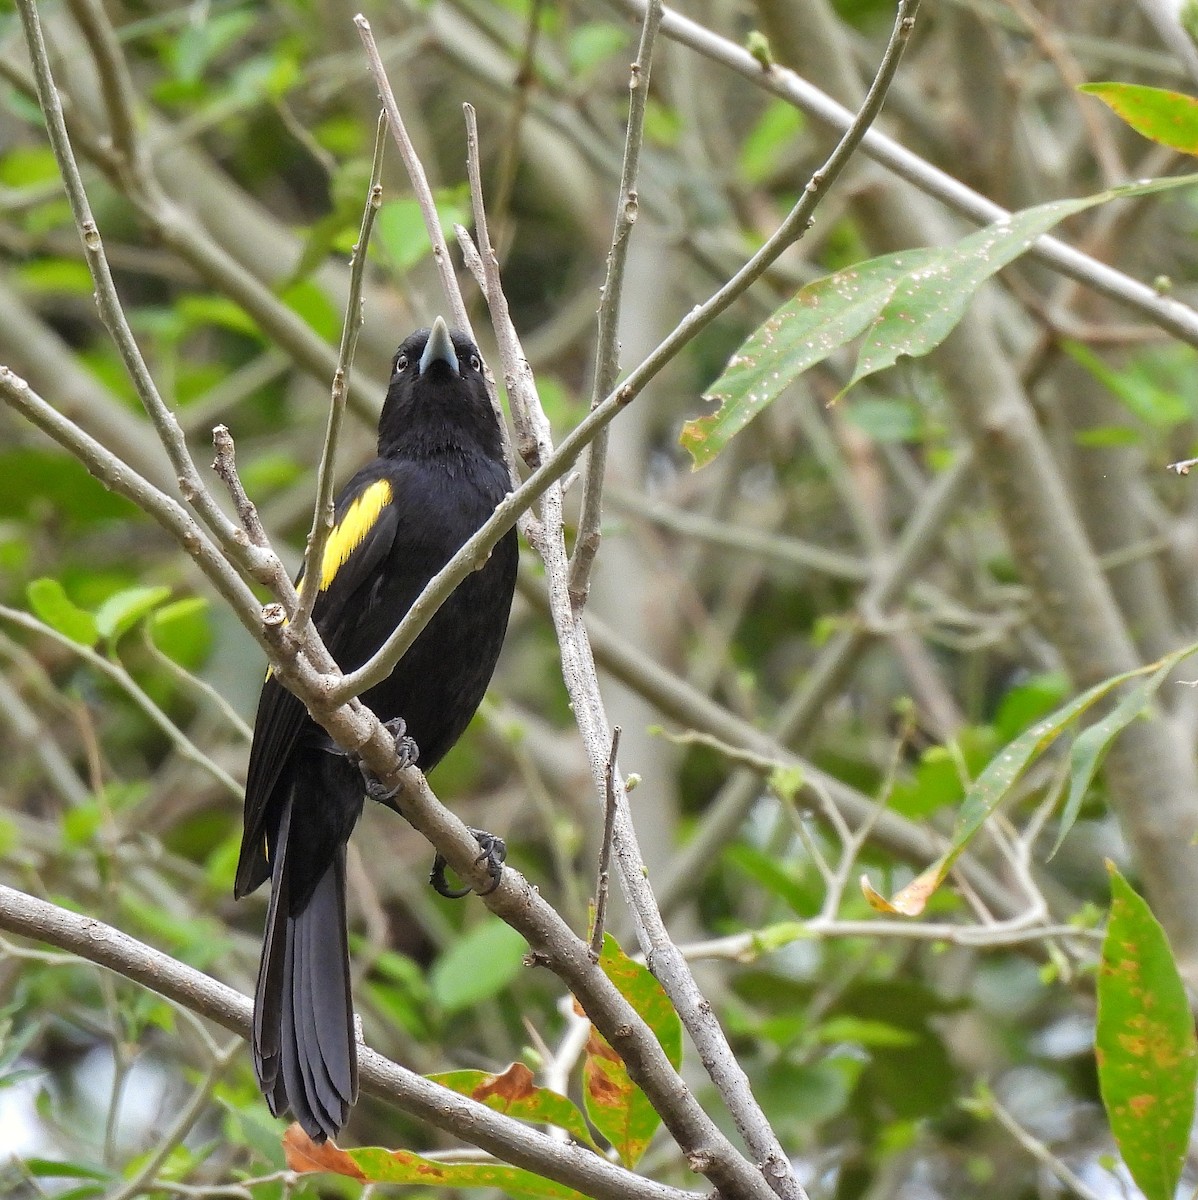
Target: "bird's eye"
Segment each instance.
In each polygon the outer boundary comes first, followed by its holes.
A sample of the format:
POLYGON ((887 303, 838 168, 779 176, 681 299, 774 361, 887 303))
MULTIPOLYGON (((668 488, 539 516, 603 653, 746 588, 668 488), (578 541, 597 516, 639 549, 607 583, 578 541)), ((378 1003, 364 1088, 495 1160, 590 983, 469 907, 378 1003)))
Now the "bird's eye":
POLYGON ((481 362, 479 356, 472 353, 469 363, 471 369, 475 371, 481 370, 481 362))
POLYGON ((402 372, 408 366, 408 360, 406 355, 401 354, 396 358, 395 369, 396 373, 402 372))

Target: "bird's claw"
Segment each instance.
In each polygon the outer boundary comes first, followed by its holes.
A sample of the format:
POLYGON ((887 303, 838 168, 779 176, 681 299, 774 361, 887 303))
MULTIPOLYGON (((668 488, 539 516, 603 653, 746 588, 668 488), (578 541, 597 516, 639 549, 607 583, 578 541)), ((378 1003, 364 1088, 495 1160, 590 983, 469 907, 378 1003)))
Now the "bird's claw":
MULTIPOLYGON (((406 734, 406 724, 401 716, 383 722, 383 726, 394 739, 396 752, 399 760, 399 769, 403 770, 417 762, 420 750, 414 740, 406 734)), ((389 807, 403 785, 401 783, 390 789, 359 760, 358 765, 364 781, 366 793, 369 798, 389 807)))
MULTIPOLYGON (((480 864, 486 863, 491 884, 478 894, 487 895, 495 890, 500 882, 507 851, 506 842, 500 837, 486 831, 470 828, 469 832, 476 838, 481 852, 475 861, 480 864)), ((474 889, 468 886, 456 889, 450 886, 446 877, 447 861, 441 853, 437 852, 428 881, 437 893, 446 898, 455 899, 463 898, 474 889)))

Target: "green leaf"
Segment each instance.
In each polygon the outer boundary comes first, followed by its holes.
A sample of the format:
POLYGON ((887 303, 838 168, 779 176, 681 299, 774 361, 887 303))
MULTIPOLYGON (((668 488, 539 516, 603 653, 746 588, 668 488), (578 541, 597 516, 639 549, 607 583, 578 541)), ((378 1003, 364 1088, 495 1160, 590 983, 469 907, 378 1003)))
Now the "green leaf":
POLYGON ((929 897, 940 885, 956 861, 986 820, 1007 795, 1026 767, 1076 719, 1123 683, 1151 672, 1166 674, 1184 659, 1198 651, 1196 643, 1180 649, 1155 663, 1112 677, 1097 684, 1050 716, 1036 723, 997 754, 970 788, 958 814, 948 852, 887 901, 863 881, 863 887, 870 904, 880 911, 914 916, 922 911, 929 897))
POLYGON ((146 587, 142 586, 122 590, 110 596, 101 604, 96 613, 95 622, 99 634, 106 639, 110 646, 115 646, 121 637, 162 604, 170 597, 171 589, 163 586, 146 587))
POLYGON ((25 263, 19 269, 19 277, 24 288, 38 293, 64 294, 90 297, 95 289, 90 271, 84 263, 72 259, 46 258, 25 263))
POLYGON ((1144 440, 1144 436, 1139 430, 1126 426, 1096 426, 1074 433, 1072 439, 1075 445, 1084 448, 1090 449, 1120 447, 1138 444, 1144 440))
POLYGON ((1035 721, 1048 714, 1065 702, 1071 690, 1067 675, 1062 671, 1052 671, 1034 675, 1009 690, 1001 699, 994 721, 995 732, 1003 742, 1010 741, 1035 721))
POLYGON ((1198 175, 1117 187, 1089 197, 1051 202, 1012 214, 973 234, 936 255, 936 260, 925 270, 911 272, 897 283, 893 296, 866 335, 855 370, 845 392, 870 375, 895 364, 901 356, 920 357, 939 346, 959 322, 978 288, 998 271, 1026 252, 1036 240, 1065 218, 1112 199, 1146 194, 1183 183, 1198 183, 1198 175))
POLYGON ((748 876, 755 885, 774 894, 798 914, 811 917, 819 910, 819 899, 810 885, 797 875, 792 864, 763 849, 741 842, 736 842, 726 848, 721 856, 723 860, 748 876))
POLYGON ((527 946, 518 933, 509 926, 498 920, 486 920, 453 942, 434 964, 430 976, 433 997, 446 1014, 462 1011, 496 995, 504 989, 520 971, 527 946))
POLYGON ((12 188, 26 188, 57 179, 58 173, 57 162, 49 145, 16 146, 6 151, 0 158, 0 184, 12 188))
POLYGON ((1070 782, 1068 795, 1062 813, 1058 834, 1048 858, 1055 855, 1075 822, 1085 795, 1102 759, 1114 738, 1146 709, 1151 700, 1176 664, 1167 660, 1153 675, 1128 692, 1111 712, 1078 735, 1070 751, 1070 782))
POLYGON ((117 1176, 110 1170, 92 1167, 82 1163, 41 1158, 23 1158, 22 1167, 36 1178, 74 1178, 108 1182, 112 1181, 117 1176))
POLYGON ((423 1189, 485 1188, 517 1200, 527 1197, 548 1200, 587 1200, 583 1195, 568 1187, 519 1168, 493 1163, 445 1163, 423 1157, 412 1152, 374 1147, 364 1147, 345 1152, 368 1182, 418 1185, 423 1189))
POLYGON ((1148 1200, 1172 1200, 1180 1178, 1194 1115, 1195 1084, 1198 1080, 1198 1053, 1191 1010, 1165 934, 1144 900, 1135 893, 1110 863, 1112 902, 1099 973, 1096 1048, 1100 1091, 1115 1140, 1131 1175, 1148 1200))
POLYGON ((866 336, 848 388, 906 356, 919 358, 938 346, 958 323, 980 285, 1027 250, 1064 218, 1113 199, 1144 195, 1198 182, 1193 175, 1120 186, 1088 197, 1053 202, 1012 214, 948 247, 914 250, 868 260, 810 284, 768 318, 744 343, 706 395, 722 403, 717 413, 686 422, 679 439, 697 469, 713 460, 732 437, 788 387, 799 374, 835 352, 864 331, 866 336))
POLYGON ((805 126, 805 117, 793 104, 777 98, 769 103, 753 128, 742 143, 739 159, 739 172, 752 184, 760 184, 770 177, 779 166, 785 152, 805 126))
POLYGON ((1063 347, 1075 361, 1104 386, 1134 415, 1149 425, 1158 428, 1169 429, 1191 419, 1193 414, 1188 403, 1171 388, 1159 385, 1136 366, 1134 362, 1125 370, 1115 370, 1085 345, 1067 341, 1063 347))
MULTIPOLYGON (((632 1168, 643 1154, 660 1123, 660 1118, 638 1086, 629 1077, 622 1059, 593 1025, 584 1057, 584 1103, 591 1122, 616 1150, 625 1166, 632 1168)), ((605 934, 599 964, 621 993, 651 1029, 674 1067, 680 1067, 682 1050, 681 1021, 661 986, 648 969, 629 958, 610 934, 605 934)))
POLYGON ((594 1142, 581 1111, 570 1099, 554 1091, 534 1085, 532 1072, 526 1065, 516 1062, 498 1075, 476 1070, 463 1070, 429 1075, 429 1079, 459 1094, 467 1096, 511 1117, 531 1122, 553 1125, 565 1130, 579 1142, 594 1147, 594 1142))
POLYGON ((313 279, 304 279, 288 285, 281 290, 280 298, 326 342, 335 343, 340 335, 342 316, 322 289, 313 279))
POLYGON ((934 250, 916 250, 869 260, 805 286, 794 299, 778 309, 740 348, 705 397, 722 402, 718 413, 685 422, 679 442, 691 453, 695 468, 712 461, 728 441, 802 373, 863 332, 882 310, 894 292, 897 281, 910 272, 920 270, 935 258, 934 250))
POLYGON ((581 24, 570 34, 567 46, 567 57, 571 76, 576 78, 592 71, 625 49, 629 42, 627 30, 623 26, 605 22, 590 22, 581 24))
POLYGON ((175 311, 190 329, 210 325, 221 327, 256 339, 261 337, 259 328, 254 320, 236 303, 224 297, 205 295, 187 295, 179 298, 174 305, 175 311))
POLYGON ((852 1042, 865 1046, 892 1048, 902 1048, 919 1044, 920 1038, 914 1031, 883 1021, 847 1015, 830 1017, 815 1030, 815 1040, 825 1043, 852 1042))
MULTIPOLYGON (((374 229, 375 242, 396 273, 403 276, 432 251, 418 202, 412 198, 401 198, 382 205, 376 217, 374 229)), ((468 223, 468 211, 458 189, 437 194, 435 199, 442 232, 448 237, 452 236, 453 225, 468 223)))
POLYGON ((41 578, 28 583, 26 593, 31 609, 44 623, 73 641, 83 645, 94 646, 99 636, 97 622, 92 614, 76 606, 69 598, 60 582, 51 578, 41 578))
POLYGON ((1149 139, 1190 155, 1198 154, 1198 100, 1191 96, 1159 88, 1116 82, 1097 82, 1080 86, 1080 91, 1098 98, 1135 130, 1149 139))

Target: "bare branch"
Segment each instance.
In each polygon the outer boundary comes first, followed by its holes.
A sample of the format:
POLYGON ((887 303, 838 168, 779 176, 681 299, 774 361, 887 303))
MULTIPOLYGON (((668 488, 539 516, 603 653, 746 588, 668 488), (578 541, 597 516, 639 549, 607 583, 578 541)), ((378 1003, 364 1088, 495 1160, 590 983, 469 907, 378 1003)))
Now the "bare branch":
MULTIPOLYGON (((597 339, 591 402, 592 410, 615 385, 619 372, 618 330, 624 275, 632 229, 638 213, 637 181, 654 45, 662 14, 662 0, 649 0, 645 11, 637 57, 631 67, 629 85, 629 115, 616 215, 597 321, 597 339)), ((569 592, 576 610, 586 603, 590 574, 601 539, 602 501, 608 438, 606 429, 593 442, 587 454, 581 514, 570 566, 569 592)))
MULTIPOLYGON (((752 1115, 746 1118, 738 1103, 733 1113, 760 1166, 755 1168, 743 1158, 696 1104, 690 1090, 679 1091, 663 1079, 637 1080, 694 1168, 702 1171, 720 1190, 740 1196, 803 1196, 790 1164, 751 1095, 746 1077, 724 1040, 709 1006, 694 988, 695 1001, 711 1016, 702 1023, 713 1026, 724 1047, 714 1081, 726 1098, 725 1076, 738 1074, 744 1088, 734 1104, 747 1095, 752 1115)), ((586 634, 568 596, 568 562, 565 550, 561 487, 551 480, 543 491, 540 515, 543 529, 537 547, 544 561, 550 589, 551 609, 562 658, 563 675, 597 786, 602 795, 611 737, 586 634)), ((487 285, 486 296, 503 363, 506 383, 514 414, 525 416, 527 425, 517 431, 535 444, 536 461, 547 465, 555 459, 548 420, 540 404, 534 381, 511 318, 494 251, 489 243, 480 187, 474 190, 476 232, 487 285)), ((628 811, 623 782, 614 771, 612 777, 616 799, 614 848, 625 893, 640 920, 655 913, 662 948, 670 944, 654 905, 628 811)), ((466 105, 466 116, 473 137, 473 110, 466 105)), ((657 969, 651 950, 645 951, 651 971, 657 969)), ((664 985, 675 1007, 679 1007, 677 995, 664 985)), ((604 409, 602 404, 586 420, 593 420, 604 409)), ((710 1075, 713 1066, 703 1059, 710 1075)), ((623 1048, 612 1045, 624 1057, 623 1048)))
POLYGON ((445 295, 450 305, 453 325, 473 336, 472 328, 457 280, 432 193, 422 164, 408 135, 368 20, 360 12, 353 20, 361 38, 387 119, 423 216, 445 295))
POLYGON ((348 380, 363 322, 362 293, 370 234, 382 199, 381 176, 385 143, 386 117, 381 113, 377 123, 370 181, 358 239, 354 247, 350 270, 350 277, 337 366, 333 377, 328 424, 317 475, 317 492, 312 525, 307 542, 299 601, 293 623, 295 634, 301 634, 312 613, 321 582, 320 564, 334 525, 334 468, 336 449, 346 404, 348 380))
POLYGON ((615 726, 612 731, 611 748, 606 767, 605 786, 604 821, 596 883, 594 919, 590 942, 591 953, 597 960, 602 952, 609 892, 609 871, 618 801, 616 782, 618 775, 617 760, 621 731, 620 726, 615 726))

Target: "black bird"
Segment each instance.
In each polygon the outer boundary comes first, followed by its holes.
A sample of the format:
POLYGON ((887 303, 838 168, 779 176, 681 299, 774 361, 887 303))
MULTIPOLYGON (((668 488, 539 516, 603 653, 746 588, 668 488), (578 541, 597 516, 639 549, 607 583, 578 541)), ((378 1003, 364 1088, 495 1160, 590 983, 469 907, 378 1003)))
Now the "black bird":
MULTIPOLYGON (((289 1111, 317 1142, 340 1132, 357 1095, 357 1067, 347 941, 345 890, 346 843, 363 810, 366 793, 386 802, 388 795, 311 718, 303 705, 269 673, 260 696, 248 769, 243 838, 235 885, 237 899, 271 878, 271 892, 255 998, 252 1044, 256 1076, 273 1115, 289 1111)), ((335 502, 335 528, 324 551, 314 622, 340 667, 347 672, 365 663, 388 637, 430 580, 490 515, 509 488, 500 428, 487 395, 478 347, 439 318, 431 330, 416 331, 399 347, 379 424, 378 456, 351 479, 335 502)), ((401 755, 430 771, 457 741, 483 698, 505 637, 519 554, 514 530, 502 538, 483 567, 463 580, 386 679, 361 698, 395 732, 401 755)), ((503 842, 478 834, 498 878, 503 842)), ((453 895, 443 881, 443 861, 437 860, 433 881, 444 894, 453 895)))

